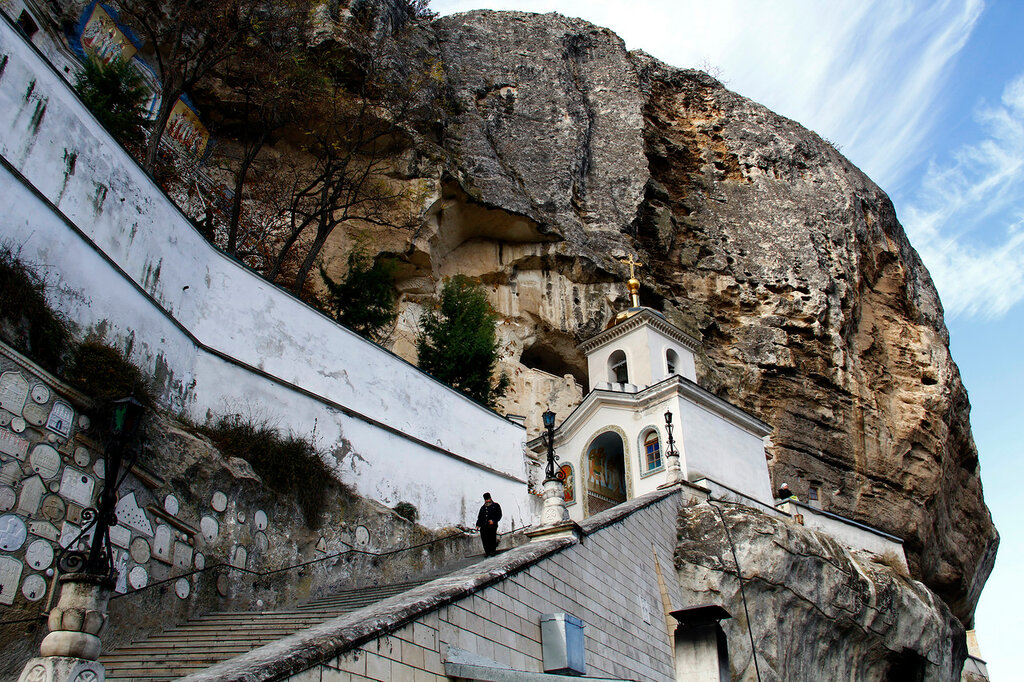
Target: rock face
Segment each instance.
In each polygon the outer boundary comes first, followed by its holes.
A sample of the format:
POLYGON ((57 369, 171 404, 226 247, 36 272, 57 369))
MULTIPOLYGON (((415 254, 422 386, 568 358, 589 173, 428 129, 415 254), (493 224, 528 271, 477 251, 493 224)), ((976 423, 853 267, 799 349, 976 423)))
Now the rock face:
POLYGON ((675 565, 682 587, 695 595, 693 604, 721 604, 733 617, 720 622, 728 637, 731 679, 798 680, 922 680, 946 681, 957 679, 967 651, 963 627, 946 605, 920 583, 903 576, 892 566, 848 552, 829 537, 744 507, 703 503, 681 510, 675 565), (756 669, 750 646, 750 637, 758 644, 756 669), (737 558, 743 582, 742 593, 737 575, 737 558))
POLYGON ((912 574, 940 595, 967 625, 994 559, 998 538, 982 498, 977 454, 970 431, 968 399, 952 359, 937 293, 884 193, 819 136, 734 93, 702 72, 672 69, 641 53, 628 53, 614 33, 562 16, 478 11, 439 19, 430 24, 452 104, 441 138, 448 160, 435 178, 437 199, 408 248, 400 282, 406 303, 394 349, 408 356, 416 309, 442 277, 460 271, 492 286, 492 303, 504 317, 505 365, 517 381, 506 411, 533 416, 555 403, 563 416, 587 389, 583 358, 574 346, 600 329, 614 311, 625 306, 624 266, 616 259, 640 253, 641 299, 704 341, 698 372, 701 384, 772 425, 771 465, 776 484, 785 480, 803 497, 814 487, 824 507, 905 538, 912 574))

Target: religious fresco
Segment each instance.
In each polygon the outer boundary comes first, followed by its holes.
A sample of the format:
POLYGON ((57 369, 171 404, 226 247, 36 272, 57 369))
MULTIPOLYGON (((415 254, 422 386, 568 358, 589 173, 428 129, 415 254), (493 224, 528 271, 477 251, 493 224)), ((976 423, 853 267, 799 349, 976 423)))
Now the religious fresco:
POLYGON ((80 38, 82 48, 88 55, 108 64, 117 59, 126 61, 132 58, 137 52, 137 48, 127 36, 121 31, 113 17, 99 4, 94 4, 82 30, 80 38))
POLYGON ((566 504, 571 504, 575 502, 575 491, 573 470, 572 465, 568 463, 563 463, 559 469, 559 473, 564 485, 564 498, 566 504))
POLYGON ((165 135, 198 160, 205 154, 209 139, 209 133, 200 121, 196 113, 180 98, 175 104, 168 120, 165 135))
POLYGON ((587 484, 588 490, 602 497, 619 502, 626 501, 626 485, 624 473, 623 451, 620 438, 615 434, 602 434, 592 445, 586 460, 588 464, 587 484))

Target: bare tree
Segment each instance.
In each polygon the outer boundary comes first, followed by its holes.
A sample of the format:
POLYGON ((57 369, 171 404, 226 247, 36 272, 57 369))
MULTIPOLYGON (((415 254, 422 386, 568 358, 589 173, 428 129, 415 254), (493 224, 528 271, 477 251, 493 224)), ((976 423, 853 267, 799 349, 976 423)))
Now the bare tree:
POLYGON ((401 151, 415 144, 417 120, 429 110, 430 95, 424 95, 431 87, 432 65, 406 52, 399 34, 385 34, 358 20, 349 29, 343 49, 320 61, 328 66, 320 96, 309 104, 313 109, 307 113, 306 148, 314 162, 294 186, 286 211, 288 227, 268 277, 275 281, 298 243, 307 247, 290 287, 296 293, 301 291, 320 252, 335 229, 344 223, 410 227, 410 218, 401 214, 407 191, 391 179, 394 161, 401 151))
POLYGON ((221 0, 217 2, 202 0, 115 0, 114 4, 123 19, 145 39, 144 54, 151 58, 159 76, 161 101, 146 149, 143 166, 152 175, 156 164, 159 145, 173 108, 178 99, 221 63, 235 53, 244 42, 261 31, 265 31, 278 22, 292 20, 296 14, 287 3, 266 3, 261 0, 221 0))

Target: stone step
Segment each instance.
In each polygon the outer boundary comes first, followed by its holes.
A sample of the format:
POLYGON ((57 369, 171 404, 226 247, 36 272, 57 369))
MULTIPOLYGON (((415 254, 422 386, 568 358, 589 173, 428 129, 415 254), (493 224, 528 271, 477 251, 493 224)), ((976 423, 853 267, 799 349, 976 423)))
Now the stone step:
POLYGON ((226 612, 205 614, 190 620, 177 627, 158 633, 102 656, 100 660, 107 668, 107 680, 144 680, 151 682, 176 679, 245 653, 331 619, 365 607, 423 584, 424 580, 400 584, 339 591, 282 611, 226 612))

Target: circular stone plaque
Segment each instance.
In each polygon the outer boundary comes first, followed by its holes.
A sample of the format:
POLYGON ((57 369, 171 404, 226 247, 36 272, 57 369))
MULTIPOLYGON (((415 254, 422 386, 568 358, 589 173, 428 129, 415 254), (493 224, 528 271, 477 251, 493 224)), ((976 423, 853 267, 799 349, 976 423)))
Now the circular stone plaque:
POLYGON ((173 516, 177 515, 179 508, 179 501, 174 495, 168 494, 164 500, 164 507, 165 511, 173 516))
POLYGON ((46 406, 30 403, 22 410, 22 415, 27 422, 35 426, 43 426, 47 421, 50 411, 46 406))
POLYGON ((25 598, 30 601, 37 601, 43 598, 46 592, 46 583, 43 577, 39 575, 33 574, 26 577, 22 585, 22 592, 25 598))
POLYGON ((365 546, 369 543, 370 537, 368 529, 364 526, 361 525, 356 528, 354 535, 355 544, 358 546, 365 546))
POLYGON ((8 426, 11 422, 13 415, 5 410, 0 409, 0 426, 8 426))
POLYGON ((53 478, 59 471, 61 463, 61 459, 59 453, 51 445, 39 444, 34 448, 29 456, 29 463, 33 470, 45 479, 53 478))
POLYGON ((206 564, 205 561, 205 556, 201 553, 196 553, 194 557, 194 567, 198 570, 203 570, 206 564))
POLYGON ((44 570, 50 566, 54 555, 52 546, 49 541, 41 538, 30 543, 26 551, 25 558, 27 564, 36 570, 44 570))
POLYGON ((43 498, 40 509, 41 515, 47 520, 56 523, 64 518, 66 511, 66 503, 58 494, 50 494, 43 498))
POLYGON ((89 428, 91 424, 90 418, 86 414, 81 414, 78 419, 78 424, 81 429, 85 430, 89 428))
POLYGON ((254 514, 253 521, 257 529, 261 531, 266 529, 268 524, 268 520, 266 512, 262 510, 259 510, 254 514))
POLYGON ((236 513, 236 518, 239 524, 240 523, 245 523, 246 521, 246 516, 244 512, 240 511, 236 513))
POLYGON ((105 478, 105 462, 102 458, 98 458, 94 464, 93 469, 94 474, 101 479, 105 478))
POLYGON ((223 597, 227 597, 229 594, 229 590, 230 586, 229 581, 227 575, 222 574, 217 577, 216 586, 218 593, 223 597))
POLYGON ((31 390, 31 397, 34 402, 41 405, 46 403, 50 397, 50 392, 47 386, 40 383, 33 386, 31 390))
POLYGON ((87 448, 83 446, 77 446, 74 452, 74 460, 77 465, 82 468, 87 467, 91 460, 91 457, 87 448))
POLYGON ((148 583, 148 574, 145 568, 141 566, 135 566, 129 571, 128 580, 131 586, 136 590, 145 587, 148 583))
POLYGON ((269 540, 267 536, 264 532, 260 531, 255 534, 255 542, 257 547, 260 552, 264 552, 268 550, 269 544, 269 540))
POLYGON ((205 540, 211 543, 216 540, 219 532, 219 524, 212 516, 203 516, 200 522, 200 529, 205 540))
POLYGON ((17 495, 13 488, 7 485, 0 485, 0 512, 11 510, 16 505, 17 499, 17 495))
POLYGON ((224 512, 227 506, 227 497, 222 491, 216 491, 213 495, 211 501, 211 505, 214 510, 218 512, 224 512))
POLYGON ((12 418, 10 424, 10 428, 16 433, 21 433, 25 431, 26 425, 26 421, 21 417, 17 416, 12 418))
POLYGON ((16 551, 22 547, 27 537, 27 529, 25 523, 20 517, 13 514, 6 514, 0 517, 0 550, 11 552, 16 551))
POLYGON ((187 579, 181 578, 175 582, 175 594, 181 599, 186 599, 190 593, 190 585, 187 579))
POLYGON ((147 540, 142 537, 137 537, 130 543, 130 554, 133 560, 139 564, 143 564, 149 561, 151 557, 151 549, 147 540))

